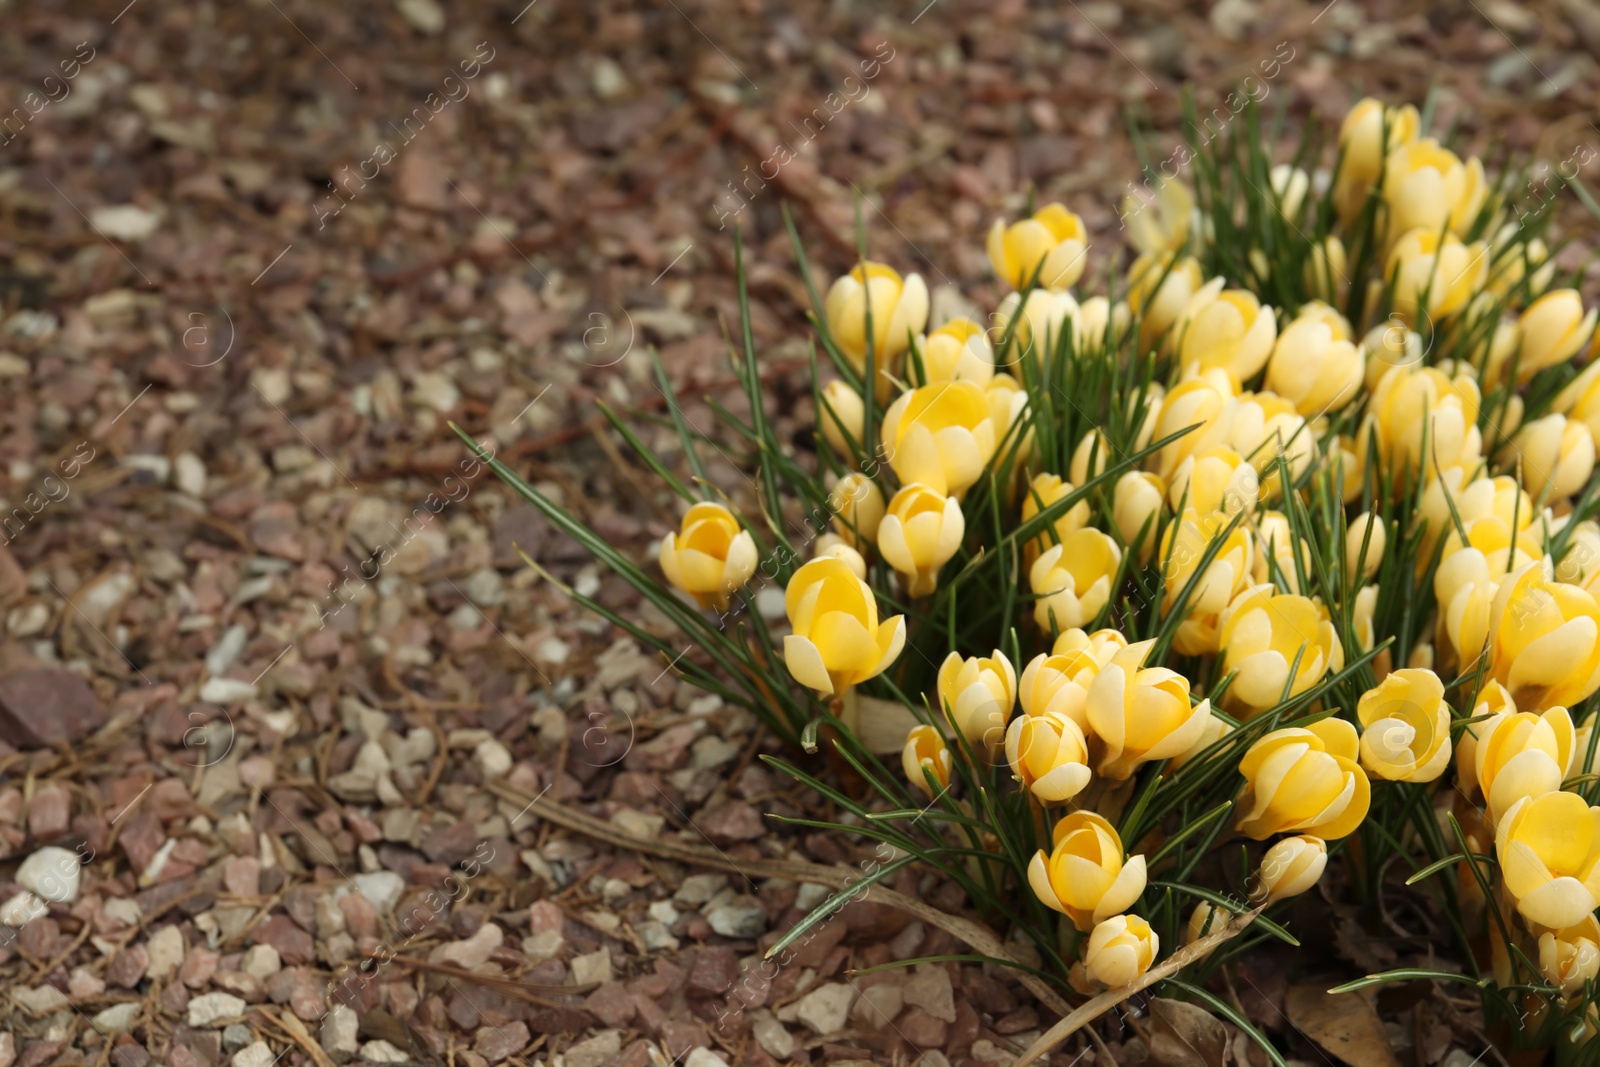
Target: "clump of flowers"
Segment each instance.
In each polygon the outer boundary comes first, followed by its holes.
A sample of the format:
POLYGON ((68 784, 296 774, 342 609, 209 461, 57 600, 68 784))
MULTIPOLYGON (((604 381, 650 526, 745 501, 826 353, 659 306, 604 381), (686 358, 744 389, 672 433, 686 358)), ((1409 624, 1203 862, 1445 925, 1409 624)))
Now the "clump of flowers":
MULTIPOLYGON (((1583 1017, 1600 967, 1600 799, 1589 710, 1600 681, 1600 493, 1593 479, 1600 408, 1592 310, 1558 276, 1541 235, 1544 219, 1473 157, 1427 135, 1418 112, 1365 99, 1347 117, 1326 169, 1301 169, 1270 157, 1253 115, 1202 152, 1196 187, 1172 180, 1124 205, 1127 267, 1059 202, 993 221, 986 245, 999 295, 988 328, 964 316, 939 322, 922 279, 873 261, 855 264, 822 295, 794 235, 820 348, 832 367, 815 381, 814 461, 772 433, 749 329, 737 368, 750 400, 748 419, 720 411, 735 439, 751 444, 761 498, 744 511, 710 500, 696 445, 667 393, 692 483, 653 460, 687 508, 681 529, 662 540, 660 568, 681 599, 609 548, 592 545, 700 644, 679 671, 761 716, 805 750, 828 746, 848 785, 826 795, 885 841, 961 885, 980 912, 1034 942, 1041 971, 1076 994, 1126 986, 1230 917, 1314 891, 1356 841, 1369 873, 1400 848, 1424 878, 1456 863, 1472 871, 1442 896, 1470 955, 1501 990, 1546 995, 1551 1018, 1583 1017), (764 586, 782 591, 788 626, 772 626, 754 604, 764 586), (1221 859, 1245 849, 1253 875, 1221 859)), ((1258 936, 1289 936, 1272 921, 1187 966, 1214 969, 1258 936)), ((679 650, 613 614, 608 616, 669 658, 679 650)), ((575 537, 587 533, 547 500, 540 505, 575 537)))

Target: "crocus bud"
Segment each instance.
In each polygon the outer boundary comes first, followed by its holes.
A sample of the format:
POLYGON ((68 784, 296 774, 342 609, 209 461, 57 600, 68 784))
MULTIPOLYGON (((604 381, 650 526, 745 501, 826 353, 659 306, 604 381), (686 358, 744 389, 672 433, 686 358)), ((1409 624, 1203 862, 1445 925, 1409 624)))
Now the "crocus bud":
POLYGON ((1034 216, 1007 226, 1002 219, 996 219, 989 233, 987 243, 988 257, 997 277, 1018 291, 1033 283, 1042 289, 1058 291, 1070 288, 1084 272, 1089 237, 1081 218, 1057 202, 1039 209, 1034 216))
POLYGON ((1121 988, 1139 979, 1149 968, 1159 950, 1159 937, 1146 921, 1135 915, 1118 915, 1097 923, 1086 944, 1083 964, 1085 973, 1090 980, 1109 989, 1121 988))
POLYGON ((929 310, 929 297, 925 282, 917 273, 903 278, 896 271, 884 264, 867 261, 833 283, 824 301, 824 310, 830 333, 839 349, 854 365, 858 373, 864 374, 868 349, 867 320, 869 305, 872 321, 874 362, 880 372, 892 367, 896 358, 909 346, 911 337, 923 331, 929 310))
POLYGON ((1110 451, 1109 443, 1102 432, 1097 429, 1086 433, 1075 448, 1069 466, 1069 476, 1073 485, 1085 485, 1104 471, 1110 451))
POLYGON ((1366 353, 1365 385, 1368 391, 1375 390, 1385 374, 1394 367, 1408 367, 1421 364, 1424 353, 1421 335, 1394 318, 1387 322, 1373 327, 1364 337, 1362 345, 1366 353))
POLYGON ((930 595, 936 589, 939 570, 958 550, 965 535, 964 517, 958 501, 914 482, 897 492, 878 528, 877 545, 884 560, 900 574, 908 595, 914 597, 930 595))
POLYGON ((1130 321, 1130 312, 1126 301, 1120 301, 1113 305, 1105 296, 1093 296, 1081 302, 1078 314, 1073 320, 1075 351, 1083 353, 1105 350, 1108 342, 1114 346, 1127 331, 1130 321))
POLYGON ((975 751, 992 754, 999 750, 1004 740, 1006 726, 1016 701, 1017 675, 1008 658, 996 649, 991 657, 964 657, 952 651, 941 665, 937 675, 937 693, 941 706, 955 729, 962 734, 975 751))
POLYGON ((1378 573, 1385 555, 1387 540, 1385 522, 1370 512, 1364 512, 1348 524, 1345 541, 1345 560, 1346 574, 1354 581, 1367 581, 1378 573))
POLYGON ((1343 304, 1348 294, 1350 282, 1345 247, 1338 237, 1330 234, 1321 242, 1312 245, 1304 267, 1304 283, 1309 295, 1331 304, 1343 304))
POLYGON ((1117 481, 1113 495, 1113 520, 1123 541, 1130 546, 1138 543, 1140 560, 1148 560, 1157 540, 1156 532, 1159 524, 1164 495, 1162 481, 1158 475, 1140 471, 1127 471, 1117 481))
POLYGON ((1451 756, 1450 711, 1444 700, 1444 685, 1433 671, 1405 669, 1390 672, 1379 685, 1360 696, 1356 714, 1363 728, 1360 740, 1361 764, 1372 776, 1393 781, 1426 782, 1436 779, 1446 768, 1451 756))
POLYGON ((1429 473, 1457 466, 1474 467, 1481 452, 1481 437, 1476 424, 1482 399, 1478 386, 1472 376, 1462 373, 1452 378, 1434 367, 1408 366, 1391 369, 1380 381, 1369 399, 1369 413, 1376 427, 1380 451, 1396 469, 1420 469, 1425 458, 1429 473), (1429 448, 1426 458, 1422 451, 1425 437, 1429 448))
POLYGON ((1036 597, 1035 618, 1041 628, 1049 632, 1084 626, 1093 621, 1109 601, 1112 585, 1119 572, 1121 552, 1110 536, 1096 529, 1086 528, 1077 531, 1042 553, 1029 570, 1030 588, 1036 597))
POLYGON ((1487 255, 1480 241, 1467 246, 1453 233, 1440 234, 1437 230, 1419 228, 1404 233, 1393 244, 1386 266, 1386 275, 1394 278, 1393 309, 1407 324, 1416 325, 1422 317, 1437 321, 1453 314, 1462 308, 1482 285, 1487 271, 1487 255))
POLYGON ((1358 646, 1363 653, 1371 651, 1376 645, 1376 638, 1374 618, 1378 592, 1377 584, 1363 586, 1357 594, 1353 605, 1352 622, 1358 646))
POLYGON ((1600 923, 1591 915, 1575 925, 1556 931, 1547 930, 1541 933, 1538 940, 1538 959, 1541 975, 1549 982, 1559 988, 1563 996, 1571 997, 1583 990, 1587 983, 1600 976, 1600 923))
POLYGON ((1079 725, 1066 716, 1046 714, 1037 716, 1027 715, 1012 720, 1005 733, 1005 753, 1013 773, 1039 802, 1046 805, 1062 804, 1081 792, 1092 778, 1087 762, 1087 741, 1079 725))
POLYGON ((1103 746, 1097 770, 1101 774, 1116 781, 1126 780, 1143 763, 1175 757, 1189 750, 1206 730, 1212 717, 1208 699, 1191 705, 1189 679, 1167 668, 1141 666, 1152 642, 1139 642, 1114 655, 1090 685, 1086 699, 1087 718, 1093 735, 1103 746))
POLYGON ((1279 164, 1272 167, 1269 173, 1270 186, 1280 212, 1292 225, 1298 220, 1305 196, 1310 186, 1310 177, 1304 170, 1288 164, 1279 164))
POLYGON ((1596 909, 1600 892, 1600 808, 1592 808, 1576 793, 1558 791, 1519 800, 1496 824, 1496 845, 1505 889, 1515 903, 1517 912, 1527 921, 1555 930, 1579 925, 1596 909))
POLYGON ((931 799, 935 792, 928 779, 932 777, 940 792, 948 788, 952 767, 952 755, 939 731, 929 725, 923 724, 910 728, 902 752, 902 762, 904 771, 912 785, 931 799))
POLYGON ((1222 929, 1229 920, 1227 915, 1217 909, 1208 901, 1201 900, 1195 907, 1188 918, 1185 931, 1185 945, 1192 944, 1222 929))
POLYGON ((1179 598, 1188 595, 1182 609, 1188 621, 1181 625, 1174 645, 1183 655, 1199 655, 1217 651, 1219 618, 1234 596, 1250 582, 1255 551, 1249 531, 1241 522, 1229 528, 1230 520, 1217 512, 1203 515, 1188 509, 1167 526, 1156 554, 1163 568, 1165 611, 1177 610, 1179 598), (1209 547, 1220 538, 1222 542, 1206 564, 1209 547), (1198 578, 1194 577, 1203 562, 1207 565, 1198 578))
POLYGON ((1579 492, 1588 482, 1595 468, 1596 452, 1594 439, 1587 426, 1556 412, 1526 424, 1520 429, 1511 443, 1511 456, 1522 459, 1522 483, 1536 499, 1547 502, 1559 502, 1579 492))
POLYGON ((1517 221, 1507 221, 1495 235, 1490 247, 1507 250, 1497 256, 1491 267, 1487 289, 1496 296, 1510 298, 1511 306, 1521 306, 1529 296, 1537 296, 1547 289, 1553 277, 1556 265, 1544 240, 1535 236, 1520 244, 1516 240, 1520 225, 1517 221), (1525 284, 1527 288, 1521 292, 1516 291, 1525 284))
POLYGON ((1326 610, 1307 597, 1278 593, 1271 585, 1259 585, 1238 595, 1225 610, 1220 621, 1219 647, 1224 651, 1220 669, 1224 673, 1237 672, 1226 694, 1225 701, 1249 717, 1312 687, 1331 671, 1343 669, 1344 652, 1326 610))
POLYGON ((1519 353, 1517 374, 1518 382, 1525 382, 1541 370, 1568 361, 1585 346, 1594 332, 1597 316, 1596 308, 1585 313, 1577 290, 1563 289, 1546 293, 1529 306, 1517 323, 1519 353))
POLYGON ((1388 157, 1385 167, 1383 192, 1388 210, 1389 234, 1396 235, 1419 229, 1435 234, 1446 226, 1457 235, 1466 234, 1482 207, 1488 192, 1481 161, 1474 156, 1465 162, 1430 137, 1397 147, 1388 157))
MULTIPOLYGON (((1030 567, 1040 554, 1084 527, 1089 520, 1089 502, 1086 496, 1058 515, 1053 521, 1054 537, 1046 530, 1028 541, 1025 547, 1025 561, 1030 567)), ((1026 524, 1041 512, 1052 507, 1075 491, 1075 485, 1052 473, 1040 473, 1033 478, 1021 504, 1020 523, 1026 524)))
POLYGON ((749 532, 741 529, 737 520, 727 508, 719 504, 703 502, 692 506, 683 519, 678 534, 666 534, 660 544, 659 561, 664 574, 674 586, 694 596, 702 608, 726 611, 732 593, 744 585, 754 571, 758 561, 757 549, 749 532))
POLYGON ((863 448, 864 403, 861 396, 843 381, 835 378, 820 390, 823 404, 818 417, 824 439, 839 457, 853 465, 857 452, 863 448))
POLYGON ((950 320, 926 336, 920 346, 925 384, 961 379, 987 386, 994 376, 993 351, 988 335, 980 325, 970 319, 962 317, 950 320))
MULTIPOLYGON (((1570 769, 1576 751, 1575 730, 1565 707, 1555 707, 1538 714, 1516 711, 1508 690, 1501 689, 1508 709, 1468 728, 1477 735, 1473 748, 1473 778, 1483 793, 1491 820, 1496 820, 1522 799, 1557 791, 1570 769)), ((1469 791, 1472 783, 1463 780, 1464 791, 1469 791)))
POLYGON ((1209 446, 1192 453, 1180 463, 1173 473, 1167 498, 1174 510, 1191 508, 1202 514, 1217 512, 1230 516, 1239 511, 1254 511, 1260 491, 1260 479, 1254 467, 1234 450, 1225 446, 1209 446))
POLYGON ((1253 903, 1273 903, 1299 895, 1314 886, 1321 876, 1327 864, 1327 846, 1323 839, 1306 834, 1281 839, 1264 853, 1250 897, 1253 903))
POLYGON ((1079 809, 1056 822, 1052 831, 1053 849, 1047 858, 1045 851, 1037 851, 1027 870, 1031 888, 1045 905, 1068 916, 1080 931, 1087 931, 1105 919, 1130 907, 1143 892, 1147 881, 1145 856, 1126 857, 1121 839, 1109 821, 1094 812, 1079 809))
POLYGON ((1253 293, 1242 289, 1224 290, 1222 278, 1207 283, 1190 298, 1176 324, 1177 351, 1180 367, 1200 370, 1225 369, 1240 383, 1255 376, 1267 363, 1277 337, 1275 314, 1270 307, 1263 307, 1253 293))
POLYGON ((839 479, 829 496, 829 506, 833 513, 833 525, 839 537, 846 543, 859 550, 864 546, 875 542, 886 508, 882 492, 872 479, 861 473, 850 473, 839 479))
MULTIPOLYGON (((1183 459, 1205 447, 1228 444, 1224 416, 1231 411, 1235 390, 1226 372, 1215 372, 1201 377, 1185 380, 1165 395, 1154 423, 1154 438, 1168 438, 1185 430, 1189 430, 1156 452, 1157 473, 1170 482, 1183 459)), ((1100 449, 1102 456, 1106 450, 1103 443, 1100 449)))
POLYGON ((1353 107, 1342 124, 1339 140, 1342 155, 1334 190, 1334 200, 1341 219, 1348 223, 1360 213, 1367 196, 1382 172, 1385 158, 1396 148, 1414 141, 1421 128, 1417 110, 1409 105, 1398 108, 1386 108, 1378 99, 1366 98, 1353 107))
POLYGON ((1457 788, 1468 801, 1474 800, 1479 788, 1477 773, 1477 747, 1479 738, 1485 735, 1483 727, 1490 717, 1504 712, 1516 714, 1517 709, 1507 690, 1496 681, 1485 681, 1479 692, 1470 718, 1481 722, 1475 722, 1467 726, 1455 743, 1455 760, 1457 776, 1457 788))
POLYGON ((886 410, 881 439, 889 462, 902 484, 920 483, 939 493, 958 495, 977 481, 996 449, 996 434, 985 389, 973 382, 958 379, 906 391, 886 410))
POLYGON ((1247 784, 1237 806, 1239 831, 1258 841, 1277 833, 1299 831, 1325 840, 1345 837, 1364 820, 1370 805, 1370 783, 1356 760, 1360 746, 1354 726, 1341 719, 1327 718, 1304 728, 1285 728, 1268 733, 1248 749, 1239 766, 1247 784))
POLYGON ((1495 614, 1498 620, 1491 639, 1491 676, 1506 685, 1519 707, 1536 710, 1555 706, 1572 707, 1600 689, 1600 604, 1586 589, 1554 581, 1552 562, 1548 558, 1527 565, 1520 574, 1508 576, 1496 597, 1495 614))
POLYGON ((880 622, 873 590, 840 559, 814 559, 800 567, 792 576, 785 593, 785 606, 793 632, 785 637, 783 651, 785 663, 798 682, 824 695, 842 694, 846 688, 877 676, 897 658, 906 640, 903 616, 894 616, 880 622))
POLYGON ((1142 345, 1150 346, 1167 333, 1183 312, 1192 297, 1204 285, 1204 276, 1199 263, 1191 257, 1176 257, 1171 253, 1147 253, 1138 257, 1129 268, 1127 297, 1130 310, 1140 318, 1140 340, 1142 345))
POLYGON ((832 533, 825 533, 818 536, 814 545, 813 558, 835 558, 845 563, 858 578, 866 580, 866 563, 864 557, 839 535, 832 533))
POLYGON ((1265 387, 1292 402, 1299 413, 1309 416, 1319 415, 1343 406, 1358 396, 1364 377, 1364 357, 1360 348, 1351 342, 1348 329, 1341 316, 1325 305, 1308 304, 1297 318, 1288 324, 1278 337, 1268 364, 1265 387))
POLYGON ((1185 183, 1177 180, 1164 180, 1148 195, 1129 194, 1123 200, 1122 221, 1128 230, 1131 242, 1141 253, 1158 253, 1180 250, 1187 241, 1195 205, 1193 195, 1185 183))
POLYGON ((1020 292, 1009 293, 1001 302, 993 315, 996 326, 1002 333, 996 334, 997 342, 1007 328, 1011 329, 1013 357, 1008 362, 1015 362, 1016 355, 1031 350, 1037 363, 1042 366, 1047 358, 1053 356, 1074 332, 1074 321, 1079 312, 1079 305, 1070 293, 1036 289, 1029 292, 1025 303, 1020 292))

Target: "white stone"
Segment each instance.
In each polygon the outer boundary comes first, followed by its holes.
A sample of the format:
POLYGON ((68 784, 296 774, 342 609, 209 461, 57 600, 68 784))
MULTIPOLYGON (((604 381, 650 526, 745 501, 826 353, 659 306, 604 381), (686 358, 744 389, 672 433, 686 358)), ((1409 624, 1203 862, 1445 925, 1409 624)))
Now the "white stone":
POLYGON ((281 969, 281 959, 279 953, 273 946, 266 944, 259 944, 253 946, 245 952, 241 965, 243 972, 263 981, 275 974, 281 969))
POLYGON ((409 1055, 387 1041, 379 1039, 366 1042, 360 1046, 359 1053, 361 1058, 373 1063, 407 1064, 411 1062, 409 1055))
POLYGON ((905 1001, 948 1023, 953 1023, 956 1018, 951 980, 948 972, 940 964, 924 964, 918 966, 916 974, 904 986, 905 1001))
POLYGON ((220 705, 226 705, 255 698, 258 690, 254 684, 242 680, 212 677, 206 681, 200 690, 200 698, 203 702, 220 705))
POLYGON ((435 35, 441 32, 445 25, 445 13, 434 0, 396 0, 395 6, 401 15, 416 29, 425 34, 435 35))
POLYGON ((726 874, 696 874, 685 878, 673 898, 677 903, 697 906, 707 902, 726 885, 726 874))
POLYGON ((142 917, 142 909, 138 903, 131 898, 123 897, 115 897, 107 900, 102 908, 107 915, 127 925, 136 925, 142 917))
POLYGON ((636 929, 647 951, 653 952, 666 951, 676 951, 680 944, 678 939, 672 935, 668 926, 658 921, 650 920, 637 925, 636 929))
POLYGON ((77 854, 64 848, 48 846, 36 851, 25 860, 14 877, 17 884, 32 891, 45 901, 69 903, 76 900, 79 892, 80 862, 77 854))
POLYGON ((187 1007, 187 1024, 192 1027, 216 1027, 226 1021, 243 1016, 246 1009, 246 1001, 229 993, 216 992, 202 995, 190 1000, 187 1007))
POLYGON ((271 1067, 275 1059, 274 1055, 270 1047, 263 1041, 257 1040, 244 1047, 234 1054, 232 1061, 233 1067, 271 1067))
POLYGON ((48 906, 31 891, 22 890, 0 905, 0 924, 12 927, 21 927, 34 920, 48 914, 48 906))
POLYGON ((502 777, 509 772, 512 766, 512 758, 505 745, 495 738, 488 738, 478 743, 474 750, 474 760, 485 777, 495 778, 502 777))
POLYGON ((748 898, 736 898, 711 909, 705 915, 706 920, 715 932, 724 937, 740 939, 751 939, 759 937, 765 932, 767 923, 764 910, 748 898))
POLYGON ((99 207, 92 209, 90 215, 91 224, 96 231, 112 239, 128 242, 142 241, 155 232, 160 220, 158 216, 135 205, 129 204, 99 207))
POLYGON ((203 462, 194 452, 184 451, 174 458, 174 482, 179 491, 191 497, 200 498, 204 492, 208 473, 203 462))
POLYGON ((147 940, 146 947, 149 962, 146 971, 147 977, 154 979, 164 978, 181 964, 186 954, 186 946, 180 927, 170 924, 160 928, 147 940))
POLYGON ((794 905, 797 909, 808 913, 830 896, 835 890, 830 887, 814 883, 802 883, 798 888, 794 905))
POLYGON ((761 1048, 774 1058, 780 1061, 789 1059, 793 1052, 796 1044, 794 1037, 768 1010, 763 1008, 753 1013, 751 1017, 753 1036, 761 1048))
POLYGON ((904 1004, 904 994, 899 986, 884 984, 864 988, 851 1013, 859 1021, 878 1030, 889 1024, 898 1015, 904 1004))
POLYGON ((577 985, 587 985, 593 983, 603 984, 612 980, 612 969, 609 948, 603 947, 594 953, 575 956, 571 962, 571 983, 577 985))
POLYGON ((360 894, 369 901, 380 915, 390 914, 404 892, 406 882, 398 873, 384 870, 355 875, 352 880, 360 894))
POLYGON ((926 933, 924 926, 919 922, 911 922, 889 942, 894 959, 899 960, 911 959, 917 956, 926 933))
POLYGON ((354 1055, 358 1049, 358 1038, 359 1020, 354 1010, 343 1004, 335 1004, 323 1018, 320 1029, 320 1038, 323 1049, 336 1059, 343 1059, 354 1055))
POLYGON ((727 1062, 721 1057, 704 1046, 698 1046, 691 1051, 684 1061, 685 1067, 728 1067, 727 1062))
POLYGON ((39 1016, 47 1015, 68 1006, 69 1002, 66 996, 51 985, 42 985, 35 988, 23 988, 10 991, 10 996, 30 1012, 39 1016))
POLYGON ((492 922, 485 922, 473 936, 467 939, 441 945, 432 952, 430 959, 435 962, 445 962, 470 970, 482 965, 494 951, 503 944, 504 934, 500 927, 492 922))
POLYGON ((844 1029, 857 992, 851 986, 840 983, 827 983, 810 992, 795 1005, 795 1017, 819 1036, 831 1035, 844 1029))
POLYGON ((647 907, 647 913, 651 919, 669 926, 677 921, 680 917, 681 913, 675 908, 670 900, 655 901, 647 907))
POLYGON ((602 1067, 611 1062, 621 1051, 621 1035, 619 1031, 611 1029, 598 1032, 593 1036, 572 1046, 563 1056, 564 1067, 602 1067))

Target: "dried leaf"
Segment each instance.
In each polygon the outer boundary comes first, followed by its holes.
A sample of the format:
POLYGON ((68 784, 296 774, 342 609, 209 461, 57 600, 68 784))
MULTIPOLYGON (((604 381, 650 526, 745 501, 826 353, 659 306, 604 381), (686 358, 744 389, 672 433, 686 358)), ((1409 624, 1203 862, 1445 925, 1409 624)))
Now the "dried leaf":
POLYGON ((1199 1006, 1178 1000, 1154 998, 1150 1006, 1153 1023, 1150 1045, 1151 1059, 1160 1067, 1223 1067, 1228 1035, 1222 1022, 1199 1006))
POLYGON ((1386 1030, 1372 1002, 1358 993, 1329 994, 1324 984, 1302 984, 1290 987, 1284 1008, 1291 1024, 1323 1049, 1353 1067, 1399 1067, 1386 1030))

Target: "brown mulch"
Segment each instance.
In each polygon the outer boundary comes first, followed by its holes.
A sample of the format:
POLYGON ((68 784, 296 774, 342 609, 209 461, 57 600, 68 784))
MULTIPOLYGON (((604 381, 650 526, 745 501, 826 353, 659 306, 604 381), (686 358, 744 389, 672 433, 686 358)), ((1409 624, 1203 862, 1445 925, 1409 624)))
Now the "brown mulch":
MULTIPOLYGON (((852 260, 857 197, 873 256, 925 274, 937 297, 994 306, 981 238, 994 216, 1020 208, 1028 185, 1083 214, 1108 265, 1118 244, 1115 202, 1140 165, 1125 128, 1130 111, 1152 132, 1151 159, 1175 144, 1185 83, 1204 113, 1253 76, 1290 118, 1336 119, 1361 91, 1417 101, 1436 82, 1439 120, 1478 150, 1501 144, 1557 162, 1594 137, 1600 15, 1587 3, 1183 3, 837 2, 500 3, 95 3, 92 11, 18 0, 0 20, 0 663, 0 906, 0 1067, 406 1063, 463 1066, 629 1063, 1005 1062, 1055 1020, 1004 970, 949 962, 852 978, 851 969, 967 949, 885 905, 855 903, 772 974, 759 953, 821 897, 821 887, 701 871, 565 831, 484 788, 496 776, 643 836, 661 836, 740 857, 862 863, 868 842, 785 827, 763 813, 838 818, 755 758, 778 749, 747 714, 699 692, 518 561, 517 548, 609 606, 639 612, 634 595, 465 457, 446 423, 457 421, 614 543, 642 558, 676 511, 601 425, 595 403, 659 412, 646 349, 657 346, 694 426, 712 428, 711 394, 738 410, 721 328, 736 318, 732 227, 747 240, 755 328, 783 437, 807 448, 805 302, 778 212, 788 201, 819 270, 836 274, 852 260), (22 860, 61 847, 78 892, 39 915, 18 894, 22 860)), ((1377 1003, 1395 1047, 1425 1067, 1473 1046, 1474 1008, 1422 992, 1409 1003, 1377 1003)), ((1235 1002, 1298 1056, 1328 1058, 1285 1014, 1287 964, 1264 952, 1259 973, 1239 973, 1235 1002)), ((1343 959, 1365 966, 1406 939, 1337 917, 1343 959)), ((894 887, 951 913, 965 907, 954 887, 906 870, 894 887)), ((1156 1051, 1136 1020, 1093 1055, 1133 1064, 1156 1051)), ((751 494, 734 454, 706 454, 711 478, 734 496, 751 494)), ((1590 240, 1595 220, 1566 203, 1567 232, 1590 240)))

